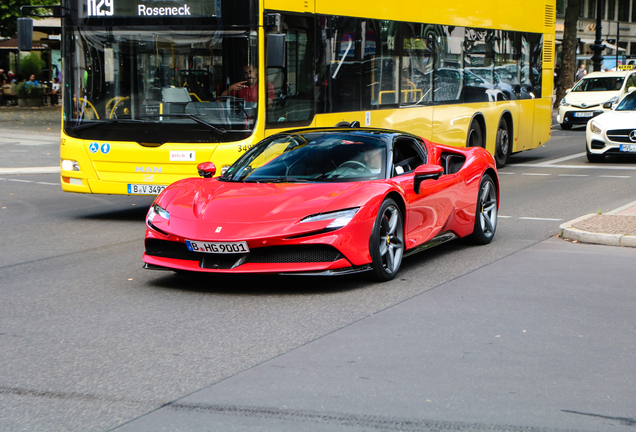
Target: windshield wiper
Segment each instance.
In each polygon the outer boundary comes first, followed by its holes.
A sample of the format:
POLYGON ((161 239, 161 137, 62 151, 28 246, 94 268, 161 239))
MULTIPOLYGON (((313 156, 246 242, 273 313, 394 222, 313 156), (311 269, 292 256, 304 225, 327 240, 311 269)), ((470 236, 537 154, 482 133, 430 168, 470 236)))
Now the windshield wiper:
POLYGON ((82 130, 106 124, 123 123, 148 123, 147 121, 134 119, 106 119, 104 120, 94 120, 89 123, 81 124, 77 126, 72 126, 76 130, 82 130))
POLYGON ((211 129, 221 136, 225 136, 228 132, 227 130, 219 128, 203 120, 192 114, 184 113, 180 113, 176 114, 165 114, 147 115, 139 117, 141 118, 147 118, 170 117, 175 117, 188 118, 211 129))
POLYGON ((283 176, 275 178, 261 178, 252 180, 248 179, 244 182, 267 183, 305 183, 311 180, 307 179, 301 179, 293 177, 283 176))

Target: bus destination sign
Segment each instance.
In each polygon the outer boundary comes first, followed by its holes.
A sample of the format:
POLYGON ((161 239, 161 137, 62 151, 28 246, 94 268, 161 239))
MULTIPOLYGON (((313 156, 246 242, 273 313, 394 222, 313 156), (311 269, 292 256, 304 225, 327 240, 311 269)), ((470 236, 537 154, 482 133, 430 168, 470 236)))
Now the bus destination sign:
POLYGON ((215 1, 201 0, 139 0, 135 1, 127 0, 80 0, 80 5, 85 5, 85 12, 87 17, 101 17, 105 18, 112 17, 176 17, 178 18, 187 17, 217 16, 217 10, 220 10, 220 0, 215 1))

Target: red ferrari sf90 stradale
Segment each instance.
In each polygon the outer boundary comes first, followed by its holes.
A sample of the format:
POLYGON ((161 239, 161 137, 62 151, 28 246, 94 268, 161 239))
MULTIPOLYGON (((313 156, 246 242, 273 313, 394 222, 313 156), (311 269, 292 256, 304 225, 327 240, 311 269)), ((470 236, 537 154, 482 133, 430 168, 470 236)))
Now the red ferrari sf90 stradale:
POLYGON ((477 244, 488 244, 495 235, 499 197, 498 177, 493 157, 482 148, 458 148, 435 144, 412 135, 396 131, 361 128, 327 128, 297 130, 271 136, 252 147, 221 176, 213 178, 216 170, 212 163, 203 163, 198 166, 201 178, 188 178, 168 186, 155 200, 148 213, 144 260, 145 268, 218 273, 280 273, 332 275, 369 271, 379 280, 391 280, 399 270, 403 257, 455 238, 471 236, 477 244))

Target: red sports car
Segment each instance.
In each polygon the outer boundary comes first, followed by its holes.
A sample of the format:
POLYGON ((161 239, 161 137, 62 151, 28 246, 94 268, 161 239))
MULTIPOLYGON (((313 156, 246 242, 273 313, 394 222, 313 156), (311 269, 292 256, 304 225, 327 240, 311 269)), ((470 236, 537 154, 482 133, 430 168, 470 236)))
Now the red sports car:
POLYGON ((489 243, 495 234, 499 197, 498 176, 492 156, 482 148, 458 148, 435 144, 413 135, 396 131, 361 128, 326 128, 297 130, 270 136, 250 149, 219 177, 213 178, 216 169, 212 163, 202 163, 198 167, 201 178, 188 178, 168 186, 155 200, 148 213, 144 260, 146 269, 155 269, 220 273, 286 273, 320 275, 333 275, 369 271, 379 280, 391 280, 398 272, 403 257, 458 237, 470 236, 479 244, 489 243))

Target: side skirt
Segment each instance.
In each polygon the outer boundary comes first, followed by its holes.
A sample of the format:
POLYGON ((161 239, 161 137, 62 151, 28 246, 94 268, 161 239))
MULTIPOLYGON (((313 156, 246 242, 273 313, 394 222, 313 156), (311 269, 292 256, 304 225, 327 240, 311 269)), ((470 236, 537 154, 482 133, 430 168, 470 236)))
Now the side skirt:
POLYGON ((452 232, 449 231, 439 234, 427 242, 414 248, 404 252, 404 258, 412 255, 442 244, 455 239, 459 237, 452 232))

